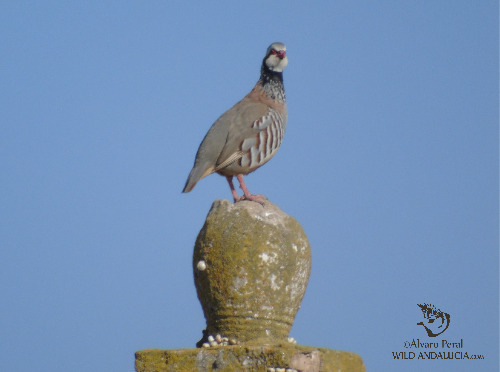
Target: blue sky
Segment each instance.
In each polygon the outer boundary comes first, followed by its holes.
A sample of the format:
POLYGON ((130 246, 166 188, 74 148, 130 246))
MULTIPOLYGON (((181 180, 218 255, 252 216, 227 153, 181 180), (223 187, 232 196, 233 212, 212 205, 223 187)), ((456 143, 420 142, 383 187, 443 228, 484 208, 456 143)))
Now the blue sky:
POLYGON ((193 348, 205 324, 192 279, 191 258, 195 239, 213 200, 232 197, 224 178, 214 175, 202 180, 190 194, 180 194, 200 142, 214 120, 249 91, 256 82, 264 52, 272 41, 286 42, 289 64, 284 74, 289 116, 284 144, 273 160, 245 179, 251 192, 264 194, 301 223, 311 243, 313 261, 310 282, 291 334, 301 344, 359 352, 369 371, 497 371, 499 358, 498 141, 499 102, 498 87, 498 2, 484 1, 288 2, 94 2, 3 2, 0 6, 0 172, 0 263, 0 346, 4 371, 133 371, 134 351, 149 348, 193 348), (463 339, 463 352, 485 355, 485 360, 394 360, 392 352, 407 351, 403 343, 416 339, 422 342, 463 339), (431 340, 420 325, 422 316, 417 303, 432 303, 452 316, 448 331, 431 340))

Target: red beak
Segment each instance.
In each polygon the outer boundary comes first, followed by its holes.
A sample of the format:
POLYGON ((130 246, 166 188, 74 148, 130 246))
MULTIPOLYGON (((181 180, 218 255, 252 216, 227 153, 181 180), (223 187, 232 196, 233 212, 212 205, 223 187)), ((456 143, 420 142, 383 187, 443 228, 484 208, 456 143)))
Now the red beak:
POLYGON ((285 58, 286 54, 286 51, 278 51, 277 54, 277 56, 281 59, 285 58))

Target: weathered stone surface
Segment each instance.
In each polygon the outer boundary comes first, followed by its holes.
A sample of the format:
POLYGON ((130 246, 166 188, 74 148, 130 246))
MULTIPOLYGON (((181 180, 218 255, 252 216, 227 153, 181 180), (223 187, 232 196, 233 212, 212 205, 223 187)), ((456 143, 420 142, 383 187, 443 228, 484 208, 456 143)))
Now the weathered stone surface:
POLYGON ((193 268, 197 292, 208 324, 202 342, 210 340, 212 346, 193 349, 161 350, 157 349, 137 351, 135 367, 137 372, 204 372, 215 371, 228 372, 253 371, 257 372, 270 370, 280 371, 288 368, 303 372, 364 372, 365 368, 361 357, 356 354, 324 348, 297 345, 287 341, 290 330, 306 289, 311 267, 311 255, 308 240, 298 222, 267 200, 264 205, 244 201, 233 204, 225 200, 214 202, 196 241, 193 256, 193 268), (214 346, 224 340, 233 346, 214 346))
POLYGON ((353 353, 332 350, 327 348, 316 348, 307 346, 287 344, 279 345, 275 344, 264 346, 224 346, 212 348, 165 350, 154 349, 136 352, 136 361, 135 366, 137 372, 177 372, 181 371, 204 372, 214 371, 227 372, 243 371, 248 372, 266 372, 268 367, 281 368, 293 368, 303 372, 362 372, 366 370, 361 357, 353 353))
POLYGON ((226 200, 218 200, 214 202, 196 241, 193 257, 193 269, 198 296, 202 305, 207 324, 206 335, 220 334, 246 344, 269 344, 286 342, 308 282, 311 264, 311 256, 309 242, 299 223, 267 200, 263 205, 245 200, 234 204, 226 200))

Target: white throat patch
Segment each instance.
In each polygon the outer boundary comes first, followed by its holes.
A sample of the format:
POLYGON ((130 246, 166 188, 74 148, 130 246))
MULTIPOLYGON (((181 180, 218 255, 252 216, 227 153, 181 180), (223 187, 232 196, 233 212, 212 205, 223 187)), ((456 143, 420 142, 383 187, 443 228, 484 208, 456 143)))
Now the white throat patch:
POLYGON ((265 63, 268 68, 272 71, 278 72, 282 72, 288 64, 288 59, 286 56, 282 59, 275 55, 271 54, 266 60, 265 63))

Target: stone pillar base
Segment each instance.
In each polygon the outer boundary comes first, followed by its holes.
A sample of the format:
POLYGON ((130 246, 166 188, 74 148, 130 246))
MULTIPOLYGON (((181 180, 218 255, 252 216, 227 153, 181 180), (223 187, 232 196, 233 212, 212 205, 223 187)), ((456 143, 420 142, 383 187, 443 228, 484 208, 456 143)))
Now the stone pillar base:
POLYGON ((183 371, 202 372, 208 371, 233 372, 240 371, 265 372, 274 370, 279 371, 289 369, 304 372, 334 371, 353 372, 366 372, 365 366, 360 356, 354 353, 334 350, 327 348, 320 348, 291 344, 278 345, 252 346, 246 345, 224 346, 206 348, 186 349, 171 349, 167 350, 153 349, 144 350, 136 352, 135 368, 137 372, 179 372, 183 371))

